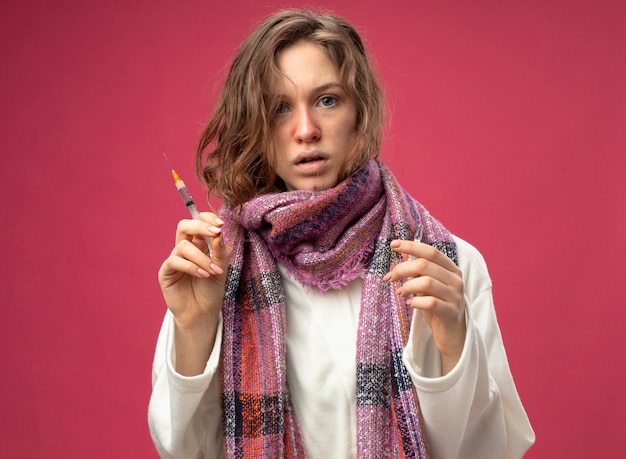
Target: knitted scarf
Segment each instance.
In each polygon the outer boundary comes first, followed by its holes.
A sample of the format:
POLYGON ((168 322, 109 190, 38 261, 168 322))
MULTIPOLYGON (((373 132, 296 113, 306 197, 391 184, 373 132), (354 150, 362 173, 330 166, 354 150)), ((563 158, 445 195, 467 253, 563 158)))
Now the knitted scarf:
POLYGON ((396 286, 381 279, 401 259, 390 247, 392 239, 411 240, 419 230, 424 241, 437 247, 456 262, 456 247, 450 234, 417 202, 401 189, 393 175, 378 160, 371 160, 364 168, 332 189, 318 192, 294 191, 260 196, 243 205, 241 209, 223 209, 226 240, 233 250, 223 306, 222 381, 223 423, 226 455, 230 458, 304 458, 306 454, 291 400, 286 376, 285 297, 276 259, 286 267, 290 275, 306 286, 324 291, 341 288, 365 271, 357 339, 357 370, 355 391, 357 396, 357 449, 359 458, 423 458, 428 456, 417 395, 402 360, 402 352, 408 337, 412 311, 394 292, 396 286))

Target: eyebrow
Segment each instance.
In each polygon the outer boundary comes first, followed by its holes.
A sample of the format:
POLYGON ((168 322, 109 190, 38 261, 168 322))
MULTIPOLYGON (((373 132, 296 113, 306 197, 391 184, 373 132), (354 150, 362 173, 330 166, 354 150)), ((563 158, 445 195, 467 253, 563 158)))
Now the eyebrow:
POLYGON ((343 89, 343 85, 337 82, 330 82, 317 87, 312 91, 316 92, 320 92, 336 87, 343 89))
MULTIPOLYGON (((319 93, 334 88, 339 88, 343 90, 344 90, 344 88, 342 84, 338 82, 329 82, 316 87, 311 89, 312 94, 313 93, 319 93)), ((282 98, 286 97, 286 94, 280 93, 276 95, 280 98, 282 98)))

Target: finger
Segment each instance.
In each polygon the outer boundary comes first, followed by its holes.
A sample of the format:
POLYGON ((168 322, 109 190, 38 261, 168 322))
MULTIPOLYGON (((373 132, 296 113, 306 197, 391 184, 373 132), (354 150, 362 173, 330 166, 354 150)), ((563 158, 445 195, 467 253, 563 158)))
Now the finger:
POLYGON ((465 317, 465 309, 456 305, 432 296, 412 296, 406 300, 406 304, 413 308, 421 311, 432 328, 433 320, 438 320, 446 328, 450 330, 460 327, 464 329, 465 317))
POLYGON ((425 258, 416 258, 397 264, 389 274, 386 280, 395 281, 404 278, 415 278, 424 276, 428 276, 439 281, 444 284, 449 285, 457 285, 460 278, 460 272, 452 272, 445 268, 425 258))
POLYGON ((424 258, 443 267, 448 270, 454 272, 458 271, 458 268, 452 260, 440 251, 431 245, 415 241, 397 240, 393 240, 390 245, 393 250, 404 255, 415 258, 424 258))
POLYGON ((221 227, 224 225, 224 221, 216 214, 212 212, 202 212, 198 215, 200 215, 200 219, 205 222, 215 226, 221 227))
POLYGON ((173 258, 172 266, 180 266, 183 272, 190 274, 199 274, 203 277, 209 277, 209 275, 218 275, 223 273, 223 269, 211 260, 199 244, 197 245, 187 240, 182 240, 175 247, 170 258, 173 258), (189 263, 182 263, 177 259, 181 259, 189 263))
POLYGON ((406 300, 406 304, 413 308, 426 312, 433 312, 437 310, 441 310, 444 303, 440 299, 430 296, 412 296, 406 300))
POLYGON ((207 278, 211 276, 209 272, 190 261, 180 257, 170 256, 163 264, 159 272, 159 279, 162 285, 165 286, 176 283, 182 276, 189 276, 203 278, 207 278))
POLYGON ((222 233, 213 238, 212 245, 212 249, 213 257, 213 261, 224 268, 229 264, 232 251, 232 249, 224 243, 224 237, 222 233))
POLYGON ((398 288, 396 292, 399 296, 407 298, 414 296, 415 297, 429 297, 449 303, 457 304, 460 297, 459 291, 454 287, 443 283, 437 279, 427 276, 418 277, 410 279, 398 288))
MULTIPOLYGON (((203 244, 201 241, 205 238, 213 238, 222 233, 221 226, 219 222, 224 223, 220 220, 218 222, 213 220, 209 222, 204 220, 190 219, 185 219, 178 222, 176 233, 176 245, 183 240, 191 241, 196 245, 202 246, 203 244)), ((204 249, 206 250, 206 244, 204 244, 204 249)))

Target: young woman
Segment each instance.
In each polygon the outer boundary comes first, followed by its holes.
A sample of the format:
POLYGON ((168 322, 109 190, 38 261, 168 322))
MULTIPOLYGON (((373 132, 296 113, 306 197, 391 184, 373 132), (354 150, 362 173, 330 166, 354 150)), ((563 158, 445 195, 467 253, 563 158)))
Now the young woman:
POLYGON ((383 123, 383 100, 361 39, 353 27, 341 18, 302 11, 282 11, 266 19, 244 42, 230 69, 219 103, 200 141, 197 157, 198 169, 209 191, 223 199, 220 213, 202 213, 202 220, 182 220, 177 227, 175 247, 159 271, 159 280, 168 309, 157 344, 149 418, 154 443, 163 458, 283 457, 340 458, 434 457, 439 458, 520 458, 535 439, 512 380, 494 312, 489 275, 481 255, 471 245, 452 235, 398 184, 393 175, 378 159, 383 123), (203 237, 214 238, 210 250, 203 237))

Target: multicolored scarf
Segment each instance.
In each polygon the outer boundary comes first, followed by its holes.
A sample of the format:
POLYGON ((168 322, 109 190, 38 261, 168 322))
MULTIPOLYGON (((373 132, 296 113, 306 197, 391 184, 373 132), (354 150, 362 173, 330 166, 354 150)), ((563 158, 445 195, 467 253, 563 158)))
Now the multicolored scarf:
POLYGON ((394 292, 395 286, 381 279, 401 259, 390 247, 392 239, 412 239, 419 230, 424 242, 432 244, 456 261, 456 247, 450 234, 417 202, 404 191, 382 163, 372 159, 364 168, 332 189, 320 192, 296 191, 261 196, 245 204, 241 210, 225 209, 225 237, 233 249, 223 307, 222 380, 223 423, 226 455, 230 458, 298 458, 306 456, 297 420, 291 403, 286 373, 286 340, 285 297, 276 259, 287 268, 289 273, 302 284, 325 291, 340 288, 365 272, 358 330, 356 390, 357 400, 357 449, 359 458, 423 458, 428 456, 417 395, 402 360, 402 352, 408 337, 412 311, 394 292))

